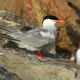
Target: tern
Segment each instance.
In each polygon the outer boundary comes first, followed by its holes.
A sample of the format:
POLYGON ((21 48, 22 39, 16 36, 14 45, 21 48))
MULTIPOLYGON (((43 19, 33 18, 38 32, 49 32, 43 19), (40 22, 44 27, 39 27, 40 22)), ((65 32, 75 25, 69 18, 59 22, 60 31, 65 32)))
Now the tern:
POLYGON ((40 53, 40 50, 45 46, 49 46, 47 45, 53 44, 54 47, 56 39, 57 33, 57 28, 55 24, 56 24, 56 22, 64 23, 63 22, 65 21, 63 20, 59 20, 56 16, 48 15, 44 17, 42 23, 42 27, 40 28, 32 29, 25 32, 23 32, 19 30, 14 30, 1 25, 0 24, 0 28, 5 30, 9 32, 11 32, 7 34, 7 38, 14 42, 19 46, 17 47, 28 49, 26 50, 34 51, 38 51, 38 54, 36 54, 37 56, 42 57, 39 53, 40 53))

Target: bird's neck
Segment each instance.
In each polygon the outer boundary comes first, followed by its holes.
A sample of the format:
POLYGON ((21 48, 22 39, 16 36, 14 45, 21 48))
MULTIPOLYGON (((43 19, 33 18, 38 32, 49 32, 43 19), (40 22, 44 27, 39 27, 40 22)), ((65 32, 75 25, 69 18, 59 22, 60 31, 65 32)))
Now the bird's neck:
POLYGON ((43 22, 43 29, 47 29, 48 30, 53 31, 57 29, 55 25, 56 23, 57 22, 53 22, 46 20, 43 22))
POLYGON ((56 31, 57 29, 55 25, 48 25, 50 26, 47 25, 42 27, 44 28, 42 29, 45 29, 49 31, 56 31))

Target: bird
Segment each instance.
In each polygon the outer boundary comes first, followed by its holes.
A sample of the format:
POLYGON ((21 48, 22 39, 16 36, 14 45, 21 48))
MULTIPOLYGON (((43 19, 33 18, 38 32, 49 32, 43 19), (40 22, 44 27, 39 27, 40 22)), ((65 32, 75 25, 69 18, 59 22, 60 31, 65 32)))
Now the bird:
POLYGON ((3 29, 11 33, 6 34, 7 37, 5 38, 7 38, 14 42, 19 46, 17 47, 28 49, 26 50, 33 51, 37 51, 36 56, 38 56, 40 58, 44 58, 47 56, 41 56, 40 50, 45 48, 42 48, 51 44, 54 46, 55 44, 56 39, 57 35, 57 28, 55 24, 58 22, 60 23, 64 23, 64 20, 61 19, 60 21, 56 16, 50 15, 48 15, 44 17, 42 21, 42 27, 41 28, 37 28, 29 30, 25 32, 21 32, 20 30, 16 30, 8 28, 5 26, 0 25, 0 29, 3 29))
POLYGON ((74 54, 74 61, 76 64, 80 65, 80 43, 79 46, 77 49, 74 54))

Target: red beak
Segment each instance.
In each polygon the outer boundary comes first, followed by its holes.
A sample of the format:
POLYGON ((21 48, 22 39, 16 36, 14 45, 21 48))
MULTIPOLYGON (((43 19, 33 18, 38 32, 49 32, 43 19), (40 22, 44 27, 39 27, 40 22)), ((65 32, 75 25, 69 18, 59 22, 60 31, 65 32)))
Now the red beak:
POLYGON ((56 20, 56 22, 64 23, 66 21, 62 20, 56 20))

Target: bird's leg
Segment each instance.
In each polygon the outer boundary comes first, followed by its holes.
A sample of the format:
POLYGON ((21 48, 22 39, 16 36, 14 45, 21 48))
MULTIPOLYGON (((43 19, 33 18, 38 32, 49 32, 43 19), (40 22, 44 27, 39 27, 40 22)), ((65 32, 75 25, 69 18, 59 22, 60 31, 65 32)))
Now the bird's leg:
POLYGON ((42 59, 46 58, 46 56, 42 56, 43 52, 42 54, 39 49, 35 54, 38 58, 42 59))

